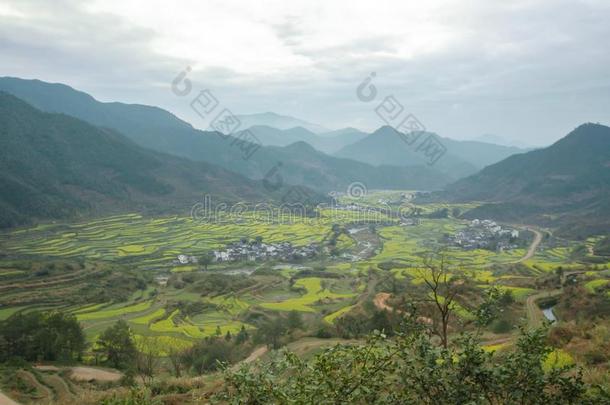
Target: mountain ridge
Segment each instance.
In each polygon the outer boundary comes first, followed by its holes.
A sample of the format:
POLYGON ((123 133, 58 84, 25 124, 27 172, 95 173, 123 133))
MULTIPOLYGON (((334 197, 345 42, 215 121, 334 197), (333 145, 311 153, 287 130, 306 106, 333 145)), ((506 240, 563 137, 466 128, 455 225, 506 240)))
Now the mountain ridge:
MULTIPOLYGON (((253 181, 237 174, 204 162, 193 162, 186 159, 145 149, 115 131, 97 127, 69 115, 43 112, 12 95, 0 91, 0 204, 1 208, 0 226, 7 227, 42 220, 88 216, 133 210, 148 210, 156 212, 189 212, 191 206, 208 193, 220 202, 265 201, 273 198, 260 181, 253 181)), ((278 200, 280 190, 274 195, 278 200)))
POLYGON ((126 136, 141 146, 193 160, 214 164, 256 180, 263 179, 278 162, 284 162, 282 167, 284 180, 287 184, 300 185, 322 192, 343 189, 355 181, 365 182, 370 188, 380 188, 389 185, 395 188, 437 190, 455 179, 432 168, 421 167, 415 170, 420 177, 413 178, 413 169, 398 168, 391 170, 376 168, 361 162, 347 160, 327 155, 322 157, 314 153, 317 166, 296 157, 291 151, 284 151, 280 148, 260 146, 252 156, 245 156, 244 150, 253 145, 235 137, 227 136, 214 132, 196 130, 167 111, 153 107, 115 103, 101 103, 85 93, 75 91, 67 85, 50 85, 44 82, 10 78, 0 78, 0 90, 6 90, 44 111, 64 113, 86 121, 96 126, 111 128, 126 136))

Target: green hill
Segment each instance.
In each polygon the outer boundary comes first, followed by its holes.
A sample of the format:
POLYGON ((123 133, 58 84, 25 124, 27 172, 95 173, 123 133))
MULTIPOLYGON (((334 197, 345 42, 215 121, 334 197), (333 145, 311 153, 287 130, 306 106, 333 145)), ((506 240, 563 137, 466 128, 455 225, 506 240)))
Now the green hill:
MULTIPOLYGON (((411 189, 415 188, 431 190, 438 189, 447 184, 454 178, 424 165, 415 169, 396 169, 377 168, 365 163, 316 154, 316 163, 304 163, 304 159, 295 159, 295 150, 275 147, 261 147, 247 160, 238 146, 231 146, 235 139, 222 137, 218 133, 198 130, 166 111, 155 107, 117 103, 102 103, 85 93, 77 91, 65 85, 47 83, 36 80, 26 80, 6 77, 0 79, 0 90, 13 94, 43 111, 64 113, 86 121, 96 126, 114 129, 140 145, 158 151, 214 164, 253 179, 263 179, 278 162, 282 163, 282 175, 286 183, 302 185, 321 191, 341 190, 354 181, 364 182, 369 188, 382 188, 392 184, 392 188, 411 189)), ((312 155, 312 150, 306 150, 312 155)))
POLYGON ((592 232, 607 232, 610 227, 610 128, 599 124, 583 124, 565 137, 547 148, 512 156, 498 163, 485 168, 478 173, 448 186, 444 194, 446 198, 456 201, 485 201, 490 203, 470 213, 477 216, 492 216, 496 218, 524 222, 532 220, 543 223, 562 225, 566 231, 581 234, 592 232))
POLYGON ((185 213, 207 193, 218 201, 266 200, 269 194, 260 182, 253 181, 221 168, 151 151, 138 146, 114 131, 95 127, 85 122, 63 114, 44 113, 13 96, 0 91, 0 227, 12 226, 43 219, 94 215, 131 210, 179 211, 185 213))

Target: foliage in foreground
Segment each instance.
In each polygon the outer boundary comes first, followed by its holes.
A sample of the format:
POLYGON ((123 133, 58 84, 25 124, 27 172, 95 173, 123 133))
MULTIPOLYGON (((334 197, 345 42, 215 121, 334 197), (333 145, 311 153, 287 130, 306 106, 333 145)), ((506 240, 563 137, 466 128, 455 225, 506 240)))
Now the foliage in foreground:
POLYGON ((485 352, 472 335, 462 335, 452 347, 446 348, 435 346, 426 335, 416 331, 390 339, 376 331, 365 344, 336 346, 321 352, 308 363, 291 352, 281 352, 268 364, 244 365, 237 371, 225 370, 225 388, 214 398, 220 402, 239 404, 307 404, 311 403, 324 404, 356 403, 363 404, 547 404, 600 404, 610 400, 609 394, 598 387, 589 387, 583 382, 579 371, 570 366, 544 370, 543 363, 551 350, 546 343, 546 331, 543 329, 522 333, 514 351, 500 355, 485 352))

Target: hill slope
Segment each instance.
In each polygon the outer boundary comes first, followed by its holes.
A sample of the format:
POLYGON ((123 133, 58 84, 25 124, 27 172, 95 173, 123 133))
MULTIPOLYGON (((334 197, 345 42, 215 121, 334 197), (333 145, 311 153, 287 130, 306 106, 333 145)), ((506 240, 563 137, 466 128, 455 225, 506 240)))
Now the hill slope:
POLYGON ((294 150, 274 147, 261 147, 249 159, 244 159, 243 152, 234 138, 221 136, 217 133, 197 130, 168 112, 155 107, 117 103, 103 103, 86 94, 61 84, 52 84, 34 80, 25 80, 13 78, 0 78, 0 89, 11 93, 44 111, 64 113, 84 120, 96 126, 111 128, 123 134, 142 146, 166 153, 215 164, 253 179, 263 179, 278 162, 282 162, 283 178, 286 183, 303 185, 321 191, 338 190, 355 181, 363 182, 370 188, 381 188, 391 183, 396 188, 408 189, 419 188, 424 184, 427 190, 438 189, 456 179, 426 167, 390 170, 377 168, 362 163, 328 156, 316 160, 324 165, 304 164, 303 158, 296 160, 294 150), (413 178, 413 170, 420 174, 419 178, 413 178), (304 183, 294 183, 298 180, 304 183))
POLYGON ((80 120, 61 114, 44 113, 13 96, 0 91, 0 226, 12 226, 38 219, 59 218, 134 210, 149 209, 162 211, 177 210, 184 213, 207 192, 220 201, 265 200, 267 195, 262 184, 209 164, 195 162, 143 149, 114 131, 97 128, 80 120))
POLYGON ((497 218, 526 221, 531 219, 546 223, 557 223, 572 228, 576 233, 585 228, 595 231, 595 229, 610 229, 610 128, 599 124, 583 124, 565 137, 547 148, 512 156, 500 162, 485 168, 477 174, 461 180, 447 187, 444 195, 451 200, 462 201, 485 201, 497 204, 486 205, 471 213, 471 215, 492 215, 497 218))

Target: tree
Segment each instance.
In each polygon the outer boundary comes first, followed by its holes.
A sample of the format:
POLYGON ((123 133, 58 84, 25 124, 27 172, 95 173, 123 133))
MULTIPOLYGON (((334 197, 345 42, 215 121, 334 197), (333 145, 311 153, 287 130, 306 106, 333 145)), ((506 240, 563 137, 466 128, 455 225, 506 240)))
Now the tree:
POLYGON ((303 329, 303 322, 302 315, 297 311, 292 310, 289 314, 287 320, 287 324, 288 328, 292 330, 299 329, 303 329))
POLYGON ((59 311, 43 312, 33 311, 26 314, 18 313, 0 324, 0 339, 2 346, 0 353, 0 361, 13 357, 20 357, 28 361, 44 360, 53 361, 57 360, 70 361, 80 359, 86 344, 85 336, 81 327, 73 314, 65 313, 59 311))
POLYGON ((133 363, 137 356, 137 352, 132 333, 127 323, 123 320, 119 320, 112 326, 106 329, 100 336, 97 342, 97 350, 106 357, 106 361, 116 368, 127 368, 133 363))
POLYGON ((153 380, 155 372, 160 362, 160 355, 162 348, 155 337, 147 336, 143 336, 136 342, 137 352, 137 363, 136 361, 137 368, 143 377, 147 377, 151 381, 153 380))
POLYGON ((458 280, 449 273, 445 260, 444 255, 440 254, 439 261, 432 257, 428 257, 423 260, 424 268, 428 271, 419 273, 430 292, 426 301, 431 302, 436 314, 433 318, 433 332, 440 337, 442 346, 446 348, 448 345, 448 327, 454 304, 455 299, 461 289, 462 281, 458 280))
POLYGON ((168 354, 168 357, 175 377, 180 378, 182 374, 182 370, 184 365, 183 353, 175 348, 170 346, 168 354))
POLYGON ((249 334, 246 329, 244 325, 243 324, 235 339, 235 343, 236 345, 240 345, 246 342, 249 338, 249 334))
POLYGON ((258 340, 262 341, 272 348, 276 349, 280 347, 280 340, 282 336, 286 333, 287 329, 284 321, 280 317, 276 317, 261 324, 257 332, 257 336, 258 340))
POLYGON ((214 257, 214 256, 212 252, 208 252, 198 258, 198 262, 200 266, 202 266, 205 271, 207 271, 210 264, 213 263, 214 257))
POLYGON ((228 342, 221 338, 210 338, 198 342, 193 346, 185 351, 182 358, 186 365, 198 374, 217 370, 220 364, 230 363, 234 358, 234 353, 233 346, 228 342))

